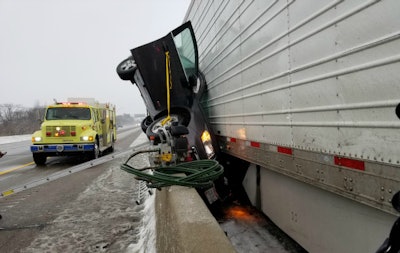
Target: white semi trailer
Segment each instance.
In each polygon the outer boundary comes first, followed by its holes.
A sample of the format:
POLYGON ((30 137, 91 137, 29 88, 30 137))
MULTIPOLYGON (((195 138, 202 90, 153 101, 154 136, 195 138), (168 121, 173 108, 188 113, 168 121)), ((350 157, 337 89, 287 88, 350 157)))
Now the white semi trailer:
POLYGON ((250 163, 242 183, 251 201, 275 222, 284 231, 310 252, 374 252, 387 236, 397 215, 390 202, 394 193, 400 189, 400 0, 237 0, 207 1, 192 0, 185 18, 192 22, 197 40, 200 70, 204 73, 208 84, 207 98, 203 102, 214 131, 218 138, 223 153, 250 163))

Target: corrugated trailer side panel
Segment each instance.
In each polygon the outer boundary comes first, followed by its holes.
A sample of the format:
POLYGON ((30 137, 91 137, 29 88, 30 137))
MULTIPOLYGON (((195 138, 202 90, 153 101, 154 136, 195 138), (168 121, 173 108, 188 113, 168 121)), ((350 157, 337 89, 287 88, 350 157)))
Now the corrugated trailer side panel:
POLYGON ((221 135, 278 144, 303 149, 309 149, 395 164, 400 164, 400 121, 394 110, 400 102, 399 74, 400 60, 399 20, 400 4, 394 0, 378 1, 308 1, 207 1, 195 2, 188 16, 194 24, 200 53, 200 67, 206 76, 209 88, 207 106, 212 124, 221 135))
POLYGON ((207 99, 203 102, 215 131, 219 135, 223 151, 252 163, 243 183, 253 204, 261 194, 260 208, 286 232, 311 252, 374 252, 386 236, 395 218, 390 202, 391 196, 399 189, 400 175, 400 115, 396 115, 396 108, 400 112, 400 18, 400 2, 393 0, 289 0, 209 1, 192 1, 186 19, 191 20, 195 30, 200 57, 200 68, 205 75, 208 83, 207 99), (262 180, 258 191, 256 185, 257 177, 262 180))

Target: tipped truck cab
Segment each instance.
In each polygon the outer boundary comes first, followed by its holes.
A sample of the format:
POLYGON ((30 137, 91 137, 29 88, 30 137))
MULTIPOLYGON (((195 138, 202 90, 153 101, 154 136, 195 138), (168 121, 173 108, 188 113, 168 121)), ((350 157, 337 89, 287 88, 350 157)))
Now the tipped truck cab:
POLYGON ((121 79, 125 80, 129 80, 138 87, 147 109, 148 115, 142 122, 141 126, 146 135, 156 143, 158 142, 157 133, 165 119, 169 117, 174 125, 181 125, 187 127, 188 131, 187 136, 189 147, 193 152, 193 159, 205 159, 214 158, 217 152, 218 146, 207 119, 200 105, 203 93, 206 88, 206 82, 204 77, 198 68, 198 54, 196 40, 192 26, 189 21, 169 33, 165 36, 159 39, 131 50, 131 55, 120 63, 117 67, 117 72, 121 79))

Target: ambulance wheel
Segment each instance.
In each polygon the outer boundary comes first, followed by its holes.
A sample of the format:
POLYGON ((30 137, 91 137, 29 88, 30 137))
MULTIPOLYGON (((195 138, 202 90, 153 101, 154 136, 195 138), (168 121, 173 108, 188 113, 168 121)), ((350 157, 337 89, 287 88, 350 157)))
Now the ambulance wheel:
POLYGON ((91 159, 96 159, 100 156, 100 152, 99 143, 97 139, 94 145, 94 148, 91 155, 91 159))
POLYGON ((45 165, 47 159, 46 155, 42 154, 33 154, 33 159, 36 164, 36 165, 40 166, 45 165))
POLYGON ((133 80, 134 73, 137 67, 136 63, 135 62, 132 57, 128 57, 128 58, 124 60, 118 65, 116 70, 117 72, 117 73, 122 80, 133 80))
POLYGON ((112 142, 110 148, 109 147, 110 152, 114 152, 115 147, 115 143, 114 136, 112 136, 112 142))

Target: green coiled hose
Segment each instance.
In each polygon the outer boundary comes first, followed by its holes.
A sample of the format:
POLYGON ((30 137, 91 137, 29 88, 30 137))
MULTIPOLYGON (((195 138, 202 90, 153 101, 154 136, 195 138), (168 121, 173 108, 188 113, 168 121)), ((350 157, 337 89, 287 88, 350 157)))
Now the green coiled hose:
POLYGON ((189 162, 185 162, 177 165, 153 167, 148 167, 139 169, 135 168, 128 164, 129 160, 136 155, 140 153, 151 152, 158 152, 158 150, 149 150, 145 151, 139 151, 130 156, 126 162, 121 165, 121 169, 131 174, 134 174, 138 180, 142 180, 147 182, 147 186, 153 188, 160 188, 175 185, 198 188, 209 188, 217 178, 222 175, 224 170, 222 165, 220 165, 216 160, 197 160, 189 162), (153 173, 148 173, 149 169, 153 173))

